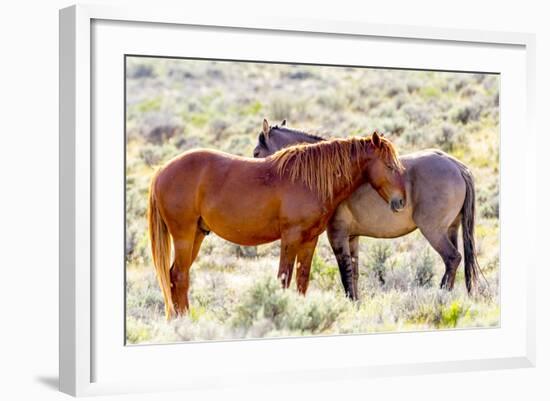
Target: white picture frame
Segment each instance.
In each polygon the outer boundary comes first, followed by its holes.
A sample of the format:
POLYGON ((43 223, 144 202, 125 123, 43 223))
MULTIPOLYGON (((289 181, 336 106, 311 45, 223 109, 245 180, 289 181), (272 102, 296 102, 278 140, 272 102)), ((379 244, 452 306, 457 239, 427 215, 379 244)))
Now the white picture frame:
MULTIPOLYGON (((530 146, 518 150, 520 165, 515 172, 508 168, 507 149, 514 146, 510 131, 522 127, 522 138, 534 141, 534 34, 376 25, 365 22, 297 20, 291 18, 244 16, 241 19, 216 19, 211 16, 187 15, 184 11, 153 8, 112 8, 107 6, 73 6, 60 11, 60 390, 73 396, 173 389, 202 389, 248 383, 272 384, 278 381, 331 380, 349 378, 535 366, 534 276, 536 262, 528 251, 520 263, 521 274, 510 270, 510 280, 503 275, 503 286, 513 281, 518 286, 504 288, 502 297, 509 297, 518 307, 504 318, 501 327, 491 330, 445 332, 406 333, 406 342, 411 344, 437 343, 443 335, 445 340, 474 341, 478 337, 495 348, 483 353, 481 348, 462 358, 444 355, 423 360, 411 355, 407 358, 389 358, 386 362, 373 354, 371 360, 343 361, 335 357, 337 347, 365 347, 367 342, 381 342, 384 336, 394 336, 387 342, 407 350, 407 343, 394 339, 403 334, 377 336, 337 336, 329 338, 220 342, 206 345, 187 345, 187 357, 198 362, 183 381, 171 376, 135 379, 116 374, 123 366, 130 368, 142 359, 146 366, 179 351, 178 345, 135 347, 129 353, 113 322, 121 316, 114 314, 107 319, 93 293, 107 281, 93 272, 99 256, 95 254, 93 243, 99 226, 97 192, 110 191, 97 181, 98 157, 123 157, 116 146, 108 148, 112 154, 98 154, 106 150, 105 143, 94 139, 94 129, 102 125, 94 119, 102 117, 92 98, 100 91, 91 81, 102 75, 94 57, 106 59, 101 50, 114 51, 115 58, 143 27, 155 27, 155 35, 148 32, 151 43, 142 46, 160 45, 158 39, 174 33, 170 29, 185 29, 186 26, 208 34, 209 31, 243 36, 261 33, 267 42, 282 34, 288 38, 307 36, 307 40, 330 41, 332 37, 343 41, 383 40, 387 42, 409 41, 411 44, 433 44, 442 50, 440 64, 431 66, 434 69, 475 70, 476 60, 465 60, 454 67, 451 61, 445 62, 445 47, 452 46, 453 52, 477 49, 482 53, 486 47, 501 49, 518 70, 514 72, 511 66, 502 91, 501 118, 508 118, 501 133, 503 156, 501 177, 512 177, 525 185, 535 179, 526 173, 535 169, 535 154, 530 146), (241 358, 241 366, 200 367, 198 356, 226 355, 228 358, 241 358), (290 346, 294 353, 309 356, 310 362, 301 365, 292 360, 295 354, 280 358, 281 350, 290 346), (97 325, 114 329, 111 337, 97 335, 97 325), (513 102, 517 113, 510 113, 512 103, 505 103, 515 89, 520 94, 513 102), (117 36, 108 47, 101 38, 104 32, 117 36), (272 365, 268 367, 258 363, 260 355, 272 365), (325 358, 317 360, 320 348, 326 350, 325 358), (105 26, 105 31, 94 31, 94 26, 105 26), (114 372, 102 374, 108 364, 114 372), (116 344, 110 349, 105 344, 116 344)), ((511 230, 521 226, 533 233, 535 209, 527 203, 526 195, 516 194, 502 187, 502 247, 523 240, 526 248, 532 246, 511 230)), ((102 297, 118 299, 124 291, 119 285, 101 287, 102 297)), ((430 68, 430 61, 410 60, 409 67, 430 68)), ((505 249, 509 261, 520 261, 513 249, 505 249)), ((407 66, 398 60, 407 55, 394 54, 396 65, 407 66)), ((123 261, 115 258, 104 259, 115 266, 123 261)), ((158 50, 168 56, 170 43, 158 50)), ((115 124, 121 124, 123 117, 114 113, 115 124)), ((498 57, 486 63, 498 63, 498 57)), ((491 70, 499 73, 498 64, 491 70)), ((235 50, 227 46, 227 54, 235 50)), ((255 58, 265 60, 265 54, 255 58)))

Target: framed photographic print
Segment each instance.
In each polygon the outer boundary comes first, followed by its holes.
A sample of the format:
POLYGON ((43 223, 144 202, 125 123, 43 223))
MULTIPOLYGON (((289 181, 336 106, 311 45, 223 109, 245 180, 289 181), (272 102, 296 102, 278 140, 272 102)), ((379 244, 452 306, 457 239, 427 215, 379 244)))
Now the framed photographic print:
POLYGON ((534 178, 528 172, 534 168, 532 119, 534 75, 534 39, 533 35, 285 19, 218 20, 176 12, 75 5, 60 13, 60 389, 74 395, 205 388, 238 384, 314 380, 530 366, 534 365, 534 262, 527 233, 533 230, 535 212, 524 190, 534 178))

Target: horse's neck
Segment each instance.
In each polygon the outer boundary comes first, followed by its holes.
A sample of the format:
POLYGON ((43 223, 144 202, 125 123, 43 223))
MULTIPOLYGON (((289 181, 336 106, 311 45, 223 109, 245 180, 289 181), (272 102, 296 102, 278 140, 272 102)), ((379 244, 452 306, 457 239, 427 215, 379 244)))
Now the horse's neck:
POLYGON ((366 164, 366 160, 355 165, 352 174, 352 179, 350 183, 346 183, 345 180, 336 180, 336 186, 333 191, 333 204, 337 205, 341 202, 349 197, 360 186, 366 182, 365 175, 366 164))

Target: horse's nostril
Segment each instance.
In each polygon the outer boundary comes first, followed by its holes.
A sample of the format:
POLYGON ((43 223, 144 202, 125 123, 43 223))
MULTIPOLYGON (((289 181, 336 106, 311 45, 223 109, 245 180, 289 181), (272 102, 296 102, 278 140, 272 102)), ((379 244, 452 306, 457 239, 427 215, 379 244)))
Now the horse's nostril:
POLYGON ((253 158, 258 158, 259 156, 259 152, 258 151, 254 151, 253 156, 255 157, 253 158))
POLYGON ((394 212, 400 211, 400 210, 404 209, 405 202, 404 199, 400 198, 402 199, 393 199, 391 202, 391 207, 394 212))

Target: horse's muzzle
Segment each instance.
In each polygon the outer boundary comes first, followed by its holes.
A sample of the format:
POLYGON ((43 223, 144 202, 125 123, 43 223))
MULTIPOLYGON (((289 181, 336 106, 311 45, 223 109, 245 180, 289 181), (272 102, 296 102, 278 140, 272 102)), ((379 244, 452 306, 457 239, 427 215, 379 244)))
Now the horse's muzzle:
POLYGON ((405 200, 402 198, 393 198, 390 202, 390 207, 393 212, 398 212, 402 211, 405 207, 405 200))

